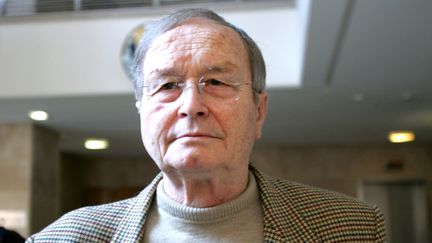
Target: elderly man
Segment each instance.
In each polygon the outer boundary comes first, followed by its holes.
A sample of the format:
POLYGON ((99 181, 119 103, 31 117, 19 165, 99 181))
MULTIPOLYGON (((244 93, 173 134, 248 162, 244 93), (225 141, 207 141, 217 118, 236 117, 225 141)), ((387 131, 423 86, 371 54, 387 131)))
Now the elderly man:
POLYGON ((31 237, 28 241, 41 242, 175 242, 304 242, 357 241, 382 242, 384 238, 383 217, 378 209, 339 194, 271 178, 261 173, 249 163, 253 144, 260 137, 267 110, 267 94, 264 90, 265 82, 265 65, 260 51, 252 39, 243 31, 227 22, 211 11, 200 9, 188 9, 176 12, 155 23, 146 33, 140 45, 136 56, 135 85, 138 109, 140 114, 142 139, 147 151, 162 172, 137 197, 110 204, 79 209, 67 214, 41 232, 31 237))

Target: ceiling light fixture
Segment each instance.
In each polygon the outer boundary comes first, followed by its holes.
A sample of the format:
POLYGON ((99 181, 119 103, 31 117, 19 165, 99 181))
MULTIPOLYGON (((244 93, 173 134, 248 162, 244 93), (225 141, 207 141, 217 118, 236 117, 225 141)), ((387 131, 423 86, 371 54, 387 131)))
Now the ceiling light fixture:
POLYGON ((393 131, 389 133, 388 138, 390 142, 395 143, 400 143, 411 142, 415 140, 415 134, 411 131, 393 131))
POLYGON ((32 120, 39 121, 43 121, 47 120, 49 116, 47 112, 40 110, 33 110, 35 111, 30 111, 28 114, 28 115, 32 120))
POLYGON ((87 138, 84 144, 85 148, 91 150, 101 150, 106 149, 109 147, 109 143, 107 139, 93 138, 89 138, 88 140, 87 138))

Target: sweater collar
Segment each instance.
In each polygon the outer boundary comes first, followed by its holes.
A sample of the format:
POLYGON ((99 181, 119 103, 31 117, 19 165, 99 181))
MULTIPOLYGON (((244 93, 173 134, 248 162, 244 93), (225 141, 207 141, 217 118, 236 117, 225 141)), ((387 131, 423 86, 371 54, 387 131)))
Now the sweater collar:
POLYGON ((184 220, 197 222, 201 223, 221 221, 225 219, 230 218, 259 201, 259 196, 255 179, 251 172, 249 176, 247 187, 241 195, 230 201, 213 207, 201 208, 192 207, 179 203, 168 196, 163 189, 163 184, 164 180, 160 181, 156 193, 156 200, 158 207, 170 215, 184 220))

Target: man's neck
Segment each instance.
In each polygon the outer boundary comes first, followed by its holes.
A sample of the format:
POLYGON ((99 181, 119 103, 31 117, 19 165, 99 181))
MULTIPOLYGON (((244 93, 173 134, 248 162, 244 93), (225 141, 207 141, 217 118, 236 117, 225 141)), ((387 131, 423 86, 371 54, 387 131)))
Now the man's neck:
POLYGON ((200 208, 216 206, 234 199, 240 195, 247 187, 249 171, 245 170, 246 171, 235 171, 231 173, 214 173, 210 174, 202 173, 198 176, 190 175, 184 175, 164 173, 164 190, 167 195, 178 202, 188 206, 200 208))

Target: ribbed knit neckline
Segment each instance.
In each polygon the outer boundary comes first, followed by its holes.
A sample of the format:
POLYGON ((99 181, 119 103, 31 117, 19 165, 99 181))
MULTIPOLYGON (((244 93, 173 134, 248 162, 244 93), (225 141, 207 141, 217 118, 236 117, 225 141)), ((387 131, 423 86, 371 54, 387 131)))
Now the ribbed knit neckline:
POLYGON ((160 181, 156 193, 156 202, 159 208, 172 216, 185 220, 200 223, 220 221, 233 217, 238 213, 254 204, 259 202, 259 196, 255 179, 252 173, 250 173, 246 190, 238 197, 230 201, 223 204, 212 207, 204 208, 197 208, 184 205, 170 198, 165 192, 163 188, 163 180, 160 181))

